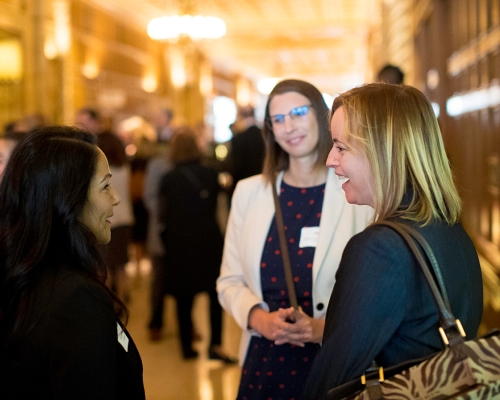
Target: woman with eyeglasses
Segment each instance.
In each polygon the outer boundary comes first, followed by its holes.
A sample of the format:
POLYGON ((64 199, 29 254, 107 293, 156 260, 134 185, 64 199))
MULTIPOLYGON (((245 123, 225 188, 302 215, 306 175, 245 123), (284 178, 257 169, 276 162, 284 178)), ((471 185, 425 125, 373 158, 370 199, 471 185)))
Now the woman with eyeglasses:
POLYGON ((344 248, 350 237, 364 229, 373 214, 367 207, 355 208, 346 202, 339 180, 325 166, 331 142, 328 126, 328 109, 319 90, 309 83, 298 80, 284 80, 277 84, 270 94, 266 108, 263 134, 266 147, 266 154, 262 174, 240 181, 235 189, 226 234, 221 273, 216 284, 221 304, 234 318, 243 330, 239 358, 243 363, 238 399, 287 398, 299 398, 309 370, 322 340, 326 307, 335 281, 335 274, 344 248), (272 185, 276 185, 285 227, 285 232, 295 290, 300 308, 296 311, 290 306, 275 215, 272 185))

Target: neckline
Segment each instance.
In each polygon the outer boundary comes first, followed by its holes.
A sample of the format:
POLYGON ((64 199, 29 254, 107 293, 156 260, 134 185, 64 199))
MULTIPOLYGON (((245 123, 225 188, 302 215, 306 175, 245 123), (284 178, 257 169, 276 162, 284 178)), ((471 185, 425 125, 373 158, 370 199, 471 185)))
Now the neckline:
POLYGON ((314 189, 318 189, 326 186, 326 182, 323 183, 318 185, 312 186, 308 186, 304 187, 294 186, 287 183, 283 180, 281 182, 281 186, 285 186, 289 188, 301 190, 304 189, 312 190, 314 189))

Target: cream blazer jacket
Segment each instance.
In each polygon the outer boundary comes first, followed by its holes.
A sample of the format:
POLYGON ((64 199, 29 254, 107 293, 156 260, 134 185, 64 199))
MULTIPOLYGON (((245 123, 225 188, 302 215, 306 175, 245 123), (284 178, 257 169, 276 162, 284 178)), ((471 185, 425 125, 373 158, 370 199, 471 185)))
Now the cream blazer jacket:
MULTIPOLYGON (((266 310, 270 310, 263 300, 260 273, 260 261, 269 229, 274 216, 275 210, 271 185, 266 185, 263 175, 256 175, 239 182, 235 188, 225 236, 224 250, 220 275, 217 281, 217 288, 219 300, 222 306, 236 321, 243 331, 238 358, 243 364, 251 334, 260 335, 248 327, 248 314, 252 307, 259 304, 266 310)), ((313 276, 313 296, 314 318, 325 318, 326 310, 335 280, 335 275, 345 246, 351 237, 365 228, 373 216, 373 211, 370 207, 347 204, 339 179, 334 175, 333 170, 329 170, 324 197, 318 242, 314 256, 312 272, 313 276)), ((278 177, 276 184, 279 191, 283 175, 283 171, 278 177)))

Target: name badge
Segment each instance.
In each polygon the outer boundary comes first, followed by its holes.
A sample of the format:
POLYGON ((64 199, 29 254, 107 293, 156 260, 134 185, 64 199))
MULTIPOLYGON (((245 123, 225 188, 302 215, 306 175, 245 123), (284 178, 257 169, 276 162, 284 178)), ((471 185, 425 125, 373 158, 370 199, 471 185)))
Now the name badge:
POLYGON ((127 353, 128 351, 129 339, 118 322, 117 323, 117 327, 118 341, 122 346, 127 353))
POLYGON ((319 232, 319 227, 305 227, 301 229, 301 233, 299 245, 300 248, 311 247, 316 247, 318 242, 319 232))

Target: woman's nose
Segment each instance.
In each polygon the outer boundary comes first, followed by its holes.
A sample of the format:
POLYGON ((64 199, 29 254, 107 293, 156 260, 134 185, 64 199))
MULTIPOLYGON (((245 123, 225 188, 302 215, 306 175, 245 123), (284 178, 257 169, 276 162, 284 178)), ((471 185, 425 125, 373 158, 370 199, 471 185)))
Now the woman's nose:
POLYGON ((283 122, 286 133, 292 131, 295 127, 295 121, 293 121, 292 117, 288 115, 286 115, 283 122))
POLYGON ((121 200, 119 195, 117 191, 113 188, 112 187, 113 191, 113 206, 117 206, 120 202, 121 200))
POLYGON ((329 153, 326 162, 326 166, 329 168, 336 168, 338 165, 338 160, 334 153, 334 148, 332 148, 329 153))

